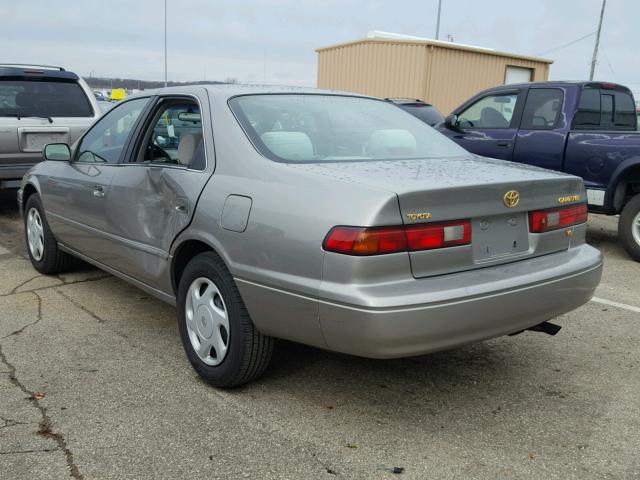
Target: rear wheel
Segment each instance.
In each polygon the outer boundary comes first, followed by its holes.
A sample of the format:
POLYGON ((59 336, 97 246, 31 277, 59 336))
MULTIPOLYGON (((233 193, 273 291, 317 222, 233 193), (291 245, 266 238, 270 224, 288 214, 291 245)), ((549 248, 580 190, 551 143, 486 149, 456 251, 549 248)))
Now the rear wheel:
POLYGON ((248 313, 233 279, 221 259, 213 253, 202 253, 193 258, 186 267, 180 281, 178 296, 178 315, 180 335, 188 358, 193 367, 204 380, 217 387, 233 387, 249 382, 261 375, 267 367, 272 356, 273 340, 257 331, 248 313))
POLYGON ((59 249, 56 239, 51 231, 44 215, 44 210, 39 195, 33 193, 27 200, 25 207, 24 221, 25 227, 25 235, 27 246, 27 250, 32 264, 37 271, 44 274, 55 274, 68 270, 73 263, 73 257, 59 249))
POLYGON ((634 260, 640 261, 640 195, 636 195, 626 204, 621 213, 618 227, 619 237, 625 249, 634 260))

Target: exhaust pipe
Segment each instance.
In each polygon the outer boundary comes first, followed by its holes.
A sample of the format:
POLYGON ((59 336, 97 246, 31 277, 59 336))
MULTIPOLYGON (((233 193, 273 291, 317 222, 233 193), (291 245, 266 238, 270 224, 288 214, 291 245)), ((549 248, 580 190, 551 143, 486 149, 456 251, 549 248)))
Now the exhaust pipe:
POLYGON ((545 333, 552 336, 556 335, 560 331, 562 327, 552 323, 546 321, 531 327, 526 330, 545 333))

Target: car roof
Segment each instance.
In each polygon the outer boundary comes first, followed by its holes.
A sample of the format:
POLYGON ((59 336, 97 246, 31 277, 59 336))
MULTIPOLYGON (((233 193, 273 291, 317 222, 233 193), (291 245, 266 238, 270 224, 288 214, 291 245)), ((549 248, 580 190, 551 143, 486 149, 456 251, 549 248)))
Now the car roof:
POLYGON ((208 91, 210 95, 216 97, 231 98, 235 96, 261 94, 311 94, 342 95, 366 98, 375 98, 369 96, 352 92, 348 92, 335 90, 320 89, 309 87, 303 87, 275 85, 224 84, 196 84, 198 85, 179 86, 148 90, 141 91, 127 98, 159 94, 174 93, 179 94, 204 88, 208 91))
POLYGON ((599 81, 573 80, 552 80, 548 81, 528 82, 501 85, 484 90, 486 92, 497 90, 503 90, 506 88, 528 88, 541 86, 542 87, 558 87, 572 85, 583 87, 584 86, 593 86, 597 87, 603 85, 608 85, 611 89, 628 91, 629 90, 626 86, 612 82, 599 81))
POLYGON ((35 78, 49 78, 73 80, 79 80, 78 74, 68 71, 61 67, 53 67, 49 66, 33 65, 0 64, 0 77, 12 77, 35 78))

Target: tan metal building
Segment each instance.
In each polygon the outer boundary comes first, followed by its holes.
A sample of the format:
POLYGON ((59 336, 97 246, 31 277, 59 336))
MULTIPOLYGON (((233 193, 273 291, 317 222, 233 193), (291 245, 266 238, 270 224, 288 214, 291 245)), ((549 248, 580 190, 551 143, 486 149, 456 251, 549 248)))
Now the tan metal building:
POLYGON ((547 80, 552 60, 511 54, 473 46, 397 35, 392 38, 377 37, 373 31, 369 38, 334 45, 317 49, 318 57, 317 82, 319 88, 335 89, 356 92, 383 98, 391 97, 416 98, 433 104, 445 114, 482 89, 506 83, 547 80))

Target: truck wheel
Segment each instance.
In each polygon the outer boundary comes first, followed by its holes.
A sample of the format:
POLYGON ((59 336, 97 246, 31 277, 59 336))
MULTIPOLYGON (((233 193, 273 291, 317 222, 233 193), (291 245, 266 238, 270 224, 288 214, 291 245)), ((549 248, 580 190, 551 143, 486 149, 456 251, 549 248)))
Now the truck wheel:
POLYGON ((246 309, 236 285, 224 262, 212 252, 197 255, 188 263, 180 280, 177 300, 179 329, 184 348, 191 364, 198 374, 211 385, 218 387, 235 387, 251 381, 261 375, 269 364, 273 349, 273 339, 260 333, 255 327, 246 309))
POLYGON ((38 194, 32 194, 27 200, 25 207, 24 219, 25 235, 29 257, 34 268, 39 272, 45 274, 56 274, 67 270, 71 267, 74 258, 70 255, 60 250, 56 240, 47 223, 41 201, 38 194))
POLYGON ((619 237, 627 253, 636 261, 640 261, 640 195, 635 195, 624 207, 620 215, 618 229, 619 237))

